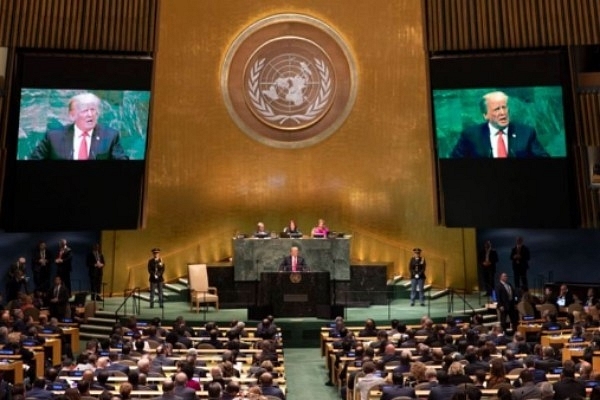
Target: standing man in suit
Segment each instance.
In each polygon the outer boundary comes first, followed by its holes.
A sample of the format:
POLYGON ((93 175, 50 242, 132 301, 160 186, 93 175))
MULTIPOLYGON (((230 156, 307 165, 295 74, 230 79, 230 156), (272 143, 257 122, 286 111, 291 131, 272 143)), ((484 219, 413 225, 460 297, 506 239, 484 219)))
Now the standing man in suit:
POLYGON ((72 124, 57 130, 50 130, 38 144, 28 159, 35 160, 127 160, 128 158, 120 143, 119 133, 114 129, 98 124, 101 101, 97 96, 91 93, 83 93, 72 97, 68 105, 68 115, 72 124))
POLYGON ((528 287, 527 272, 529 268, 530 252, 528 247, 523 244, 523 237, 516 237, 516 245, 512 248, 510 258, 512 262, 513 273, 514 275, 515 287, 519 288, 522 286, 528 287))
POLYGON ((481 274, 481 278, 483 281, 486 292, 486 296, 490 296, 492 291, 494 287, 496 268, 498 261, 498 255, 496 250, 492 246, 491 241, 487 240, 484 244, 483 249, 479 253, 479 263, 481 274))
POLYGON ((290 250, 290 255, 284 257, 279 267, 279 272, 306 272, 310 269, 307 266, 303 257, 299 256, 299 248, 296 246, 292 246, 290 250))
POLYGON ((92 300, 102 301, 102 297, 100 296, 102 283, 103 271, 105 263, 104 257, 100 249, 100 245, 96 242, 86 257, 86 264, 88 268, 88 273, 90 284, 91 296, 92 300))
POLYGON ((61 277, 57 275, 54 280, 54 285, 50 292, 48 296, 50 300, 50 316, 57 318, 60 322, 65 316, 66 308, 69 297, 69 293, 67 287, 63 283, 61 277))
POLYGON ((515 289, 508 281, 508 277, 506 273, 502 272, 500 275, 500 279, 498 285, 496 286, 497 304, 497 308, 499 312, 501 325, 505 333, 508 327, 507 316, 510 320, 514 331, 516 332, 517 325, 516 300, 516 293, 515 289))
POLYGON ((72 250, 67 244, 67 239, 59 239, 59 247, 55 261, 57 268, 57 274, 61 279, 62 283, 67 287, 69 298, 71 294, 71 282, 72 260, 72 250))
POLYGON ((469 127, 462 132, 459 139, 451 153, 451 158, 519 158, 550 157, 538 140, 536 130, 528 125, 510 122, 508 102, 508 97, 504 92, 496 91, 485 94, 480 101, 480 111, 487 122, 469 127))
POLYGON ((47 292, 51 285, 50 279, 51 275, 52 252, 47 247, 46 243, 42 240, 33 252, 32 257, 32 264, 33 278, 35 287, 34 290, 37 291, 47 292))
POLYGON ((413 248, 413 255, 409 262, 409 270, 411 278, 411 284, 410 305, 414 307, 416 296, 416 292, 419 291, 419 297, 421 306, 425 306, 424 295, 424 285, 425 279, 426 261, 421 255, 421 248, 413 248))
POLYGON ((164 279, 163 275, 165 270, 165 265, 162 260, 160 256, 160 248, 152 248, 153 257, 148 262, 148 270, 150 286, 150 308, 154 308, 154 300, 155 290, 159 291, 158 292, 159 306, 163 309, 163 287, 164 279))
POLYGON ((27 278, 25 269, 26 267, 26 260, 24 257, 20 257, 16 262, 10 265, 8 272, 8 278, 6 284, 7 285, 6 292, 6 301, 9 302, 18 298, 20 292, 28 293, 27 282, 27 278))

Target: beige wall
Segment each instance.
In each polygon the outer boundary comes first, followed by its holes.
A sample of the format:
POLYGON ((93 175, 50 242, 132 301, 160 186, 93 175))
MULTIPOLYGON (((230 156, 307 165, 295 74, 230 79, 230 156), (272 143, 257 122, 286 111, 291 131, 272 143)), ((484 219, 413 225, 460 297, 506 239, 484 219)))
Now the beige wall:
POLYGON ((168 269, 167 278, 185 275, 187 262, 213 262, 231 256, 230 238, 236 230, 251 232, 257 220, 263 220, 270 229, 278 230, 294 217, 305 232, 322 216, 337 230, 354 233, 353 258, 366 261, 394 261, 396 273, 405 271, 411 248, 417 246, 423 248, 431 270, 429 277, 434 285, 464 287, 465 270, 469 288, 475 283, 473 230, 449 229, 435 225, 435 187, 429 123, 426 60, 421 2, 410 0, 289 0, 285 2, 270 0, 251 2, 244 0, 209 1, 205 0, 172 0, 160 2, 157 61, 155 74, 145 228, 137 231, 103 232, 103 247, 113 269, 106 272, 114 292, 121 292, 125 286, 146 285, 145 265, 152 247, 161 246, 168 269), (358 93, 354 108, 341 128, 325 141, 306 149, 292 150, 270 148, 253 140, 239 130, 227 113, 219 86, 220 70, 227 48, 238 33, 261 17, 284 12, 305 13, 327 22, 344 37, 353 52, 358 69, 358 93))

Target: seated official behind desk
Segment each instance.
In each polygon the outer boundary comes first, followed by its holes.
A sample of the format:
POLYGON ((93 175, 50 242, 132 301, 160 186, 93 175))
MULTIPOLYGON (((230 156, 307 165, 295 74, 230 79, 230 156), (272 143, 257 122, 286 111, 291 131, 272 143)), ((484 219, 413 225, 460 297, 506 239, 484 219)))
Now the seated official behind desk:
POLYGON ((296 246, 292 246, 290 250, 290 255, 284 257, 279 267, 279 272, 309 272, 310 268, 307 266, 303 257, 299 256, 299 248, 296 246))
POLYGON ((266 230, 265 225, 262 221, 257 223, 257 228, 253 235, 254 238, 258 238, 262 239, 266 238, 270 238, 271 235, 269 231, 266 230))
POLYGON ((303 235, 301 231, 299 229, 295 221, 296 220, 291 219, 289 223, 282 231, 279 236, 281 238, 301 238, 303 235))

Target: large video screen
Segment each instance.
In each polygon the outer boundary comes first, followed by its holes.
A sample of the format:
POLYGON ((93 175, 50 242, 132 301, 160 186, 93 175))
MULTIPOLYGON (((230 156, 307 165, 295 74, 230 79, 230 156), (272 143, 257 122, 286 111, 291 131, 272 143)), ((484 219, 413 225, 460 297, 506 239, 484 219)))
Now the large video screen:
POLYGON ((116 90, 56 89, 22 88, 21 93, 17 155, 17 160, 145 160, 150 98, 150 91, 116 90), (78 137, 87 132, 86 144, 78 137), (79 156, 79 148, 84 152, 79 156))
POLYGON ((439 158, 525 158, 548 157, 567 157, 564 116, 562 86, 525 86, 523 87, 444 89, 433 90, 433 107, 435 111, 435 136, 439 158), (503 132, 502 140, 505 144, 505 157, 500 157, 497 144, 499 131, 503 132))
POLYGON ((3 133, 6 145, 5 168, 0 215, 1 227, 9 231, 36 231, 137 229, 142 223, 147 151, 148 145, 153 61, 149 55, 88 53, 44 52, 33 50, 17 50, 11 64, 13 73, 11 79, 7 133, 3 133))
POLYGON ((558 50, 543 52, 460 54, 433 56, 430 61, 431 100, 433 115, 433 136, 436 158, 440 222, 451 227, 559 228, 572 227, 577 224, 574 195, 570 189, 572 181, 569 152, 569 133, 572 129, 572 116, 570 76, 566 54, 558 50))

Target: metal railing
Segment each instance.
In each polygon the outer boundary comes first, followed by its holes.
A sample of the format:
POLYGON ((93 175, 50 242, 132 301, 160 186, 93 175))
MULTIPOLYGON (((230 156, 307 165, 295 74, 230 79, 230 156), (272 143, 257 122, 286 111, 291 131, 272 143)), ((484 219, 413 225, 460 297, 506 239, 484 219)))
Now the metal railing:
POLYGON ((141 311, 141 297, 140 299, 141 287, 136 287, 131 289, 129 293, 119 307, 115 310, 115 318, 118 323, 119 319, 119 312, 123 307, 124 311, 124 315, 128 315, 127 308, 127 304, 130 298, 133 301, 132 306, 132 314, 139 315, 141 311), (133 296, 137 293, 137 298, 133 296))

